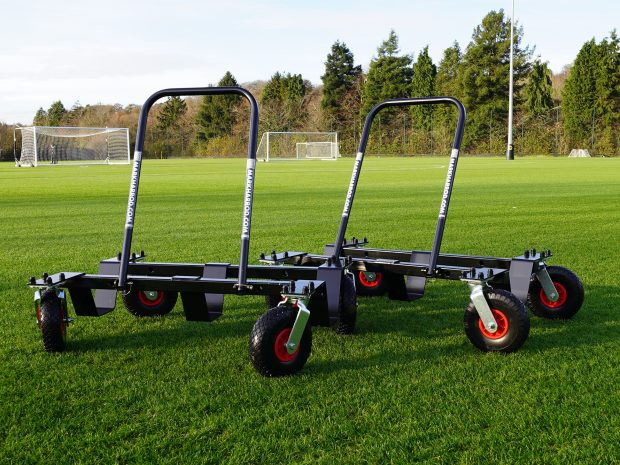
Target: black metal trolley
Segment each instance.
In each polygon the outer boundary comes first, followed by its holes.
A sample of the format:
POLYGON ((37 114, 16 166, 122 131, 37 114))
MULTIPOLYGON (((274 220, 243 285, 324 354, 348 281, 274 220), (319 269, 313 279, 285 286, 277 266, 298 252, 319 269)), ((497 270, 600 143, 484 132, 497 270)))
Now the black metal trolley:
POLYGON ((530 324, 525 304, 537 315, 549 318, 570 318, 580 309, 584 298, 583 286, 576 275, 566 268, 546 265, 546 261, 552 256, 551 251, 526 250, 523 254, 512 258, 505 258, 439 253, 446 222, 464 128, 466 113, 461 101, 450 97, 427 97, 388 100, 377 105, 367 114, 354 166, 335 243, 327 245, 322 255, 285 253, 273 254, 269 257, 261 256, 262 261, 268 264, 321 264, 327 260, 344 259, 347 268, 354 271, 358 295, 381 295, 387 293, 390 299, 410 301, 422 298, 428 278, 464 281, 469 285, 471 303, 465 310, 464 325, 466 335, 477 348, 484 351, 512 352, 519 349, 528 337, 530 324), (366 238, 346 240, 345 236, 373 120, 379 111, 387 107, 421 105, 454 105, 459 113, 431 251, 411 250, 392 250, 368 248, 366 238))
POLYGON ((309 357, 312 341, 311 324, 332 326, 341 334, 351 333, 355 325, 357 305, 353 276, 343 265, 344 260, 326 260, 318 265, 291 268, 248 264, 248 257, 255 173, 258 123, 258 106, 251 93, 240 87, 168 88, 157 92, 147 99, 140 112, 130 185, 122 250, 117 256, 100 261, 98 274, 75 272, 44 273, 40 279, 30 278, 29 285, 35 289, 35 307, 38 324, 42 332, 44 347, 48 352, 64 351, 67 327, 73 320, 68 316, 67 290, 77 316, 102 316, 114 310, 119 292, 128 311, 137 316, 162 315, 172 310, 180 293, 186 319, 193 321, 213 321, 222 315, 225 294, 244 295, 265 295, 271 308, 257 320, 250 337, 250 358, 257 371, 266 376, 289 375, 301 369, 309 357), (250 123, 239 264, 219 263, 166 263, 145 261, 145 252, 131 253, 131 247, 148 112, 159 98, 175 96, 220 95, 240 95, 250 103, 250 123))

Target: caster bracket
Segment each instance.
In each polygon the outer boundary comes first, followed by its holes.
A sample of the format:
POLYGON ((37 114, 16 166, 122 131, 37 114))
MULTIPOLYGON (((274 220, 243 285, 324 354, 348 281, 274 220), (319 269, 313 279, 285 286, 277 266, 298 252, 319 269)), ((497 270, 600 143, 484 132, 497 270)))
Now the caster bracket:
POLYGON ((285 344, 287 352, 291 355, 297 350, 310 316, 310 310, 306 307, 305 302, 301 299, 297 299, 295 303, 298 308, 298 312, 286 345, 285 344))
POLYGON ((547 298, 552 302, 556 302, 559 298, 559 294, 545 266, 541 266, 541 268, 536 272, 536 276, 547 298))
POLYGON ((483 291, 483 286, 479 284, 469 283, 471 293, 470 297, 485 328, 491 333, 496 333, 498 326, 483 291))

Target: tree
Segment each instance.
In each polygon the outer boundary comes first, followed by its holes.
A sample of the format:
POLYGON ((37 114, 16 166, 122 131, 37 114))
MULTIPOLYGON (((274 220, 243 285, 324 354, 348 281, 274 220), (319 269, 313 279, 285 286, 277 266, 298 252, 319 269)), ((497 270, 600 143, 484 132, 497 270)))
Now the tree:
MULTIPOLYGON (((426 46, 419 55, 417 60, 413 67, 413 74, 411 90, 411 95, 415 97, 423 97, 435 95, 435 84, 437 69, 428 53, 428 46, 426 46)), ((411 111, 414 123, 416 127, 425 129, 426 131, 430 131, 432 127, 432 118, 434 107, 430 105, 413 106, 411 111)))
MULTIPOLYGON (((370 65, 362 95, 362 104, 361 115, 363 119, 373 106, 384 100, 393 98, 406 97, 410 95, 413 70, 411 69, 412 58, 408 55, 399 56, 398 39, 396 34, 392 29, 388 38, 378 48, 378 57, 372 59, 370 65)), ((394 114, 387 111, 382 119, 386 122, 390 119, 389 114, 394 114)))
POLYGON ((51 105, 47 112, 48 118, 48 126, 57 126, 61 125, 63 118, 67 112, 64 106, 60 100, 58 100, 51 105))
MULTIPOLYGON (((226 95, 224 96, 204 96, 196 117, 197 128, 196 137, 199 142, 206 142, 210 139, 231 134, 235 119, 233 108, 239 101, 239 96, 234 96, 226 95)), ((236 80, 230 72, 227 72, 218 83, 218 86, 239 86, 236 80)))
POLYGON ((310 90, 311 86, 309 82, 304 80, 301 74, 285 74, 276 72, 266 84, 261 96, 262 114, 261 124, 264 131, 294 131, 302 126, 307 115, 307 111, 305 99, 306 93, 310 90))
POLYGON ((187 112, 187 105, 185 101, 178 96, 173 97, 169 97, 161 109, 157 116, 158 124, 158 128, 163 131, 165 131, 170 128, 174 128, 178 126, 178 119, 187 112))
POLYGON ((323 113, 322 117, 325 127, 332 130, 334 125, 339 126, 345 122, 342 113, 342 106, 344 98, 354 87, 361 72, 361 66, 355 66, 353 54, 346 45, 347 44, 336 41, 332 46, 325 63, 325 74, 321 77, 323 84, 323 95, 321 103, 321 108, 323 113))
POLYGON ((462 55, 459 44, 456 40, 452 46, 444 50, 443 57, 438 66, 436 78, 436 87, 439 95, 458 97, 460 93, 459 83, 460 71, 460 67, 462 63, 462 55))
MULTIPOLYGON (((465 53, 460 71, 460 80, 459 85, 461 97, 468 112, 468 129, 465 134, 466 138, 465 146, 488 138, 490 152, 499 150, 505 142, 505 133, 508 105, 510 59, 510 21, 505 18, 503 10, 491 11, 483 18, 482 23, 475 28, 470 42, 465 53), (494 134, 499 137, 492 138, 494 134)), ((516 24, 514 30, 514 97, 516 105, 520 103, 522 87, 530 67, 529 61, 533 52, 529 47, 522 48, 523 28, 516 24)))
POLYGON ((48 124, 48 115, 46 111, 41 107, 37 110, 37 111, 33 120, 33 125, 36 126, 47 126, 48 124))
POLYGON ((538 117, 548 112, 553 106, 552 91, 551 72, 546 63, 542 63, 540 60, 536 60, 532 65, 528 80, 524 89, 525 105, 527 112, 532 116, 538 117))
POLYGON ((618 151, 620 144, 619 138, 620 134, 620 41, 614 29, 608 38, 603 39, 598 47, 599 63, 596 70, 596 99, 595 104, 596 114, 600 122, 596 137, 596 148, 599 153, 611 154, 618 151))
POLYGON ((562 103, 565 133, 570 145, 583 147, 587 146, 591 125, 596 112, 595 110, 597 81, 598 51, 595 40, 591 39, 582 46, 578 54, 566 80, 562 97, 562 103))

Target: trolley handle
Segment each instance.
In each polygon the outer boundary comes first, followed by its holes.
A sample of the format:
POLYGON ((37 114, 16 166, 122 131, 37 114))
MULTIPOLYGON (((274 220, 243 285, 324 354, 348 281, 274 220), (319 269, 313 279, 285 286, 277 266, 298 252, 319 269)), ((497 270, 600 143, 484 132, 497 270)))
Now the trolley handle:
POLYGON ((403 98, 387 100, 378 104, 371 109, 366 118, 346 198, 340 225, 335 245, 335 256, 339 257, 342 253, 343 243, 354 198, 373 120, 380 111, 387 107, 423 105, 441 105, 445 104, 453 105, 457 108, 458 116, 451 154, 439 212, 437 226, 432 247, 427 275, 431 276, 434 274, 445 225, 459 153, 463 135, 466 116, 466 112, 462 104, 458 99, 451 97, 422 97, 418 98, 403 98))
POLYGON ((147 126, 148 113, 155 102, 163 97, 184 96, 231 95, 239 95, 245 97, 250 105, 250 120, 247 164, 241 239, 240 262, 238 284, 239 290, 246 286, 248 260, 253 191, 254 185, 258 128, 258 105, 252 94, 242 87, 224 87, 169 88, 161 90, 151 95, 145 102, 141 109, 139 117, 134 154, 133 168, 131 176, 123 243, 117 287, 120 290, 124 290, 126 286, 128 268, 138 191, 142 160, 142 154, 147 126))

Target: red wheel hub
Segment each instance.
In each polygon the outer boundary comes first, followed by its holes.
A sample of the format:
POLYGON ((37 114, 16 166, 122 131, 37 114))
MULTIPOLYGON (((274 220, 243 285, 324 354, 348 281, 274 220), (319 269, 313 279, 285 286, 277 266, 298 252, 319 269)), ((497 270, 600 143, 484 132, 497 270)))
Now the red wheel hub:
POLYGON ((482 321, 483 320, 478 320, 479 328, 483 336, 490 339, 499 339, 503 337, 507 334, 509 327, 508 319, 502 311, 495 309, 491 309, 492 313, 496 321, 497 325, 497 330, 493 333, 492 333, 486 329, 482 321))
POLYGON ((299 345, 293 354, 289 354, 286 348, 286 344, 289 338, 292 328, 285 328, 280 332, 276 338, 274 345, 274 352, 278 360, 285 363, 290 362, 295 359, 297 355, 299 350, 299 345))
POLYGON ((382 273, 371 273, 360 271, 359 274, 359 280, 361 284, 365 287, 372 288, 378 286, 382 280, 382 273))
POLYGON ((567 300, 568 296, 566 288, 561 284, 557 282, 553 282, 554 285, 558 293, 558 299, 554 302, 548 299, 543 289, 540 290, 540 300, 546 307, 551 308, 557 308, 565 304, 567 300))
POLYGON ((146 307, 153 307, 157 306, 162 303, 165 295, 163 291, 155 291, 156 293, 153 297, 152 292, 147 293, 143 291, 138 291, 138 298, 141 304, 146 307))

